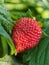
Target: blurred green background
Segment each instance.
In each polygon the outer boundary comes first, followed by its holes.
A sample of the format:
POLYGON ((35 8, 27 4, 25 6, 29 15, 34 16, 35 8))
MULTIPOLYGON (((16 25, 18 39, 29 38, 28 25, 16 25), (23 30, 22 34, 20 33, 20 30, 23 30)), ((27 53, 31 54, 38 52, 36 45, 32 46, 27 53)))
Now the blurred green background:
POLYGON ((11 12, 11 16, 13 20, 16 20, 17 19, 17 17, 19 18, 19 17, 21 17, 21 15, 24 16, 25 14, 28 11, 28 9, 30 9, 32 13, 31 13, 34 19, 36 19, 39 22, 42 28, 43 22, 46 21, 47 19, 49 19, 49 0, 5 0, 1 2, 4 2, 4 6, 7 8, 8 8, 9 11, 11 12), (42 21, 40 22, 40 21, 42 21), (41 22, 42 22, 42 23, 41 22))
POLYGON ((32 13, 33 15, 38 17, 37 15, 40 15, 41 17, 43 17, 43 18, 49 18, 49 0, 4 0, 4 4, 9 10, 12 11, 13 14, 15 9, 16 11, 22 11, 23 12, 23 11, 26 11, 28 8, 32 10, 32 13), (22 11, 22 10, 24 10, 22 11))

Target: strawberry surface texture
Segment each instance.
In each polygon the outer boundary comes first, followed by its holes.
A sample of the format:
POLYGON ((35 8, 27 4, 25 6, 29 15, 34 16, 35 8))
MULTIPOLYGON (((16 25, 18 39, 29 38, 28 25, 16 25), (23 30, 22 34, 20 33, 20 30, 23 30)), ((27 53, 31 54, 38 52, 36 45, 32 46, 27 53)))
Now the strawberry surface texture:
POLYGON ((41 30, 40 26, 37 21, 31 18, 27 18, 26 17, 19 19, 15 24, 13 27, 12 34, 12 39, 16 49, 17 53, 19 53, 28 49, 33 48, 38 45, 40 39, 42 35, 42 28, 41 30))

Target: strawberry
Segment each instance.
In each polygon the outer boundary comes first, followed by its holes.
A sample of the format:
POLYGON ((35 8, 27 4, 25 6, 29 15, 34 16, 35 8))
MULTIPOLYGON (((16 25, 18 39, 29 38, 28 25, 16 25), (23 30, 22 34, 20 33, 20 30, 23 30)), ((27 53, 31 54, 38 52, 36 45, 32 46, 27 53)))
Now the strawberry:
POLYGON ((24 18, 26 17, 19 19, 14 26, 12 32, 12 39, 14 43, 17 53, 19 53, 23 51, 28 49, 33 48, 38 45, 40 39, 42 34, 42 30, 41 30, 40 26, 37 21, 31 18, 24 18))

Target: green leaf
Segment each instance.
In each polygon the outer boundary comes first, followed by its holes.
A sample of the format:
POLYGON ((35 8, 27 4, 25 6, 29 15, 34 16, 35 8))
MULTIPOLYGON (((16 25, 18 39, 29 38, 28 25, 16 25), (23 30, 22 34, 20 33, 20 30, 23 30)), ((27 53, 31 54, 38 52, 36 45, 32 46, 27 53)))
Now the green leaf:
POLYGON ((12 19, 16 20, 15 21, 23 17, 27 17, 34 18, 32 14, 33 14, 31 10, 29 8, 26 12, 22 11, 11 11, 12 16, 11 14, 12 19))
POLYGON ((1 41, 1 36, 0 38, 0 58, 3 57, 3 49, 1 41))
POLYGON ((0 15, 0 22, 6 30, 6 31, 10 33, 12 29, 13 24, 4 17, 2 16, 4 15, 0 15))
POLYGON ((3 49, 3 56, 6 54, 8 54, 8 45, 6 40, 4 36, 1 36, 1 41, 3 49))
POLYGON ((14 11, 16 10, 13 11, 12 9, 11 13, 12 15, 11 16, 14 21, 19 20, 17 19, 21 18, 25 16, 25 12, 23 11, 14 11))
POLYGON ((44 31, 47 35, 49 38, 49 27, 47 27, 44 31))
POLYGON ((22 59, 23 63, 28 63, 28 65, 47 65, 45 64, 49 65, 49 37, 46 38, 42 39, 41 38, 39 45, 33 49, 32 49, 25 51, 22 55, 22 57, 23 61, 22 59))
POLYGON ((9 10, 20 10, 18 11, 22 10, 26 10, 28 6, 26 4, 22 3, 17 3, 19 4, 13 3, 4 3, 4 6, 9 10))
POLYGON ((28 17, 33 18, 33 17, 32 13, 30 9, 27 10, 29 11, 27 11, 25 16, 28 17))
POLYGON ((33 1, 29 0, 21 0, 29 6, 30 6, 34 7, 32 6, 37 7, 41 7, 49 9, 49 5, 48 7, 49 3, 49 0, 31 0, 33 1))
POLYGON ((12 29, 14 24, 12 23, 14 23, 11 18, 11 16, 9 12, 4 6, 0 6, 0 22, 9 34, 10 32, 11 34, 12 29))
POLYGON ((49 21, 47 19, 46 22, 44 22, 45 29, 43 29, 44 35, 48 37, 49 37, 49 21))
POLYGON ((0 14, 4 16, 8 21, 12 22, 12 20, 10 16, 11 16, 7 8, 6 7, 5 8, 3 4, 1 7, 0 5, 0 14))
POLYGON ((11 54, 15 54, 16 53, 15 48, 10 36, 9 35, 0 24, 0 35, 4 36, 5 37, 7 42, 11 49, 11 54))

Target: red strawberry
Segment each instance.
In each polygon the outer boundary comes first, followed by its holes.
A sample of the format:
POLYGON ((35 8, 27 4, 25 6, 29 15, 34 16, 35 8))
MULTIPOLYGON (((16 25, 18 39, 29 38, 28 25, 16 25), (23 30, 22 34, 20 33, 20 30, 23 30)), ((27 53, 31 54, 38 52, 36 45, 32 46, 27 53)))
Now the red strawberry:
POLYGON ((16 23, 13 28, 12 35, 12 39, 15 45, 17 53, 19 53, 23 51, 34 47, 37 46, 42 34, 42 30, 41 30, 40 26, 37 21, 36 21, 31 18, 22 18, 20 19, 16 22, 16 23))

